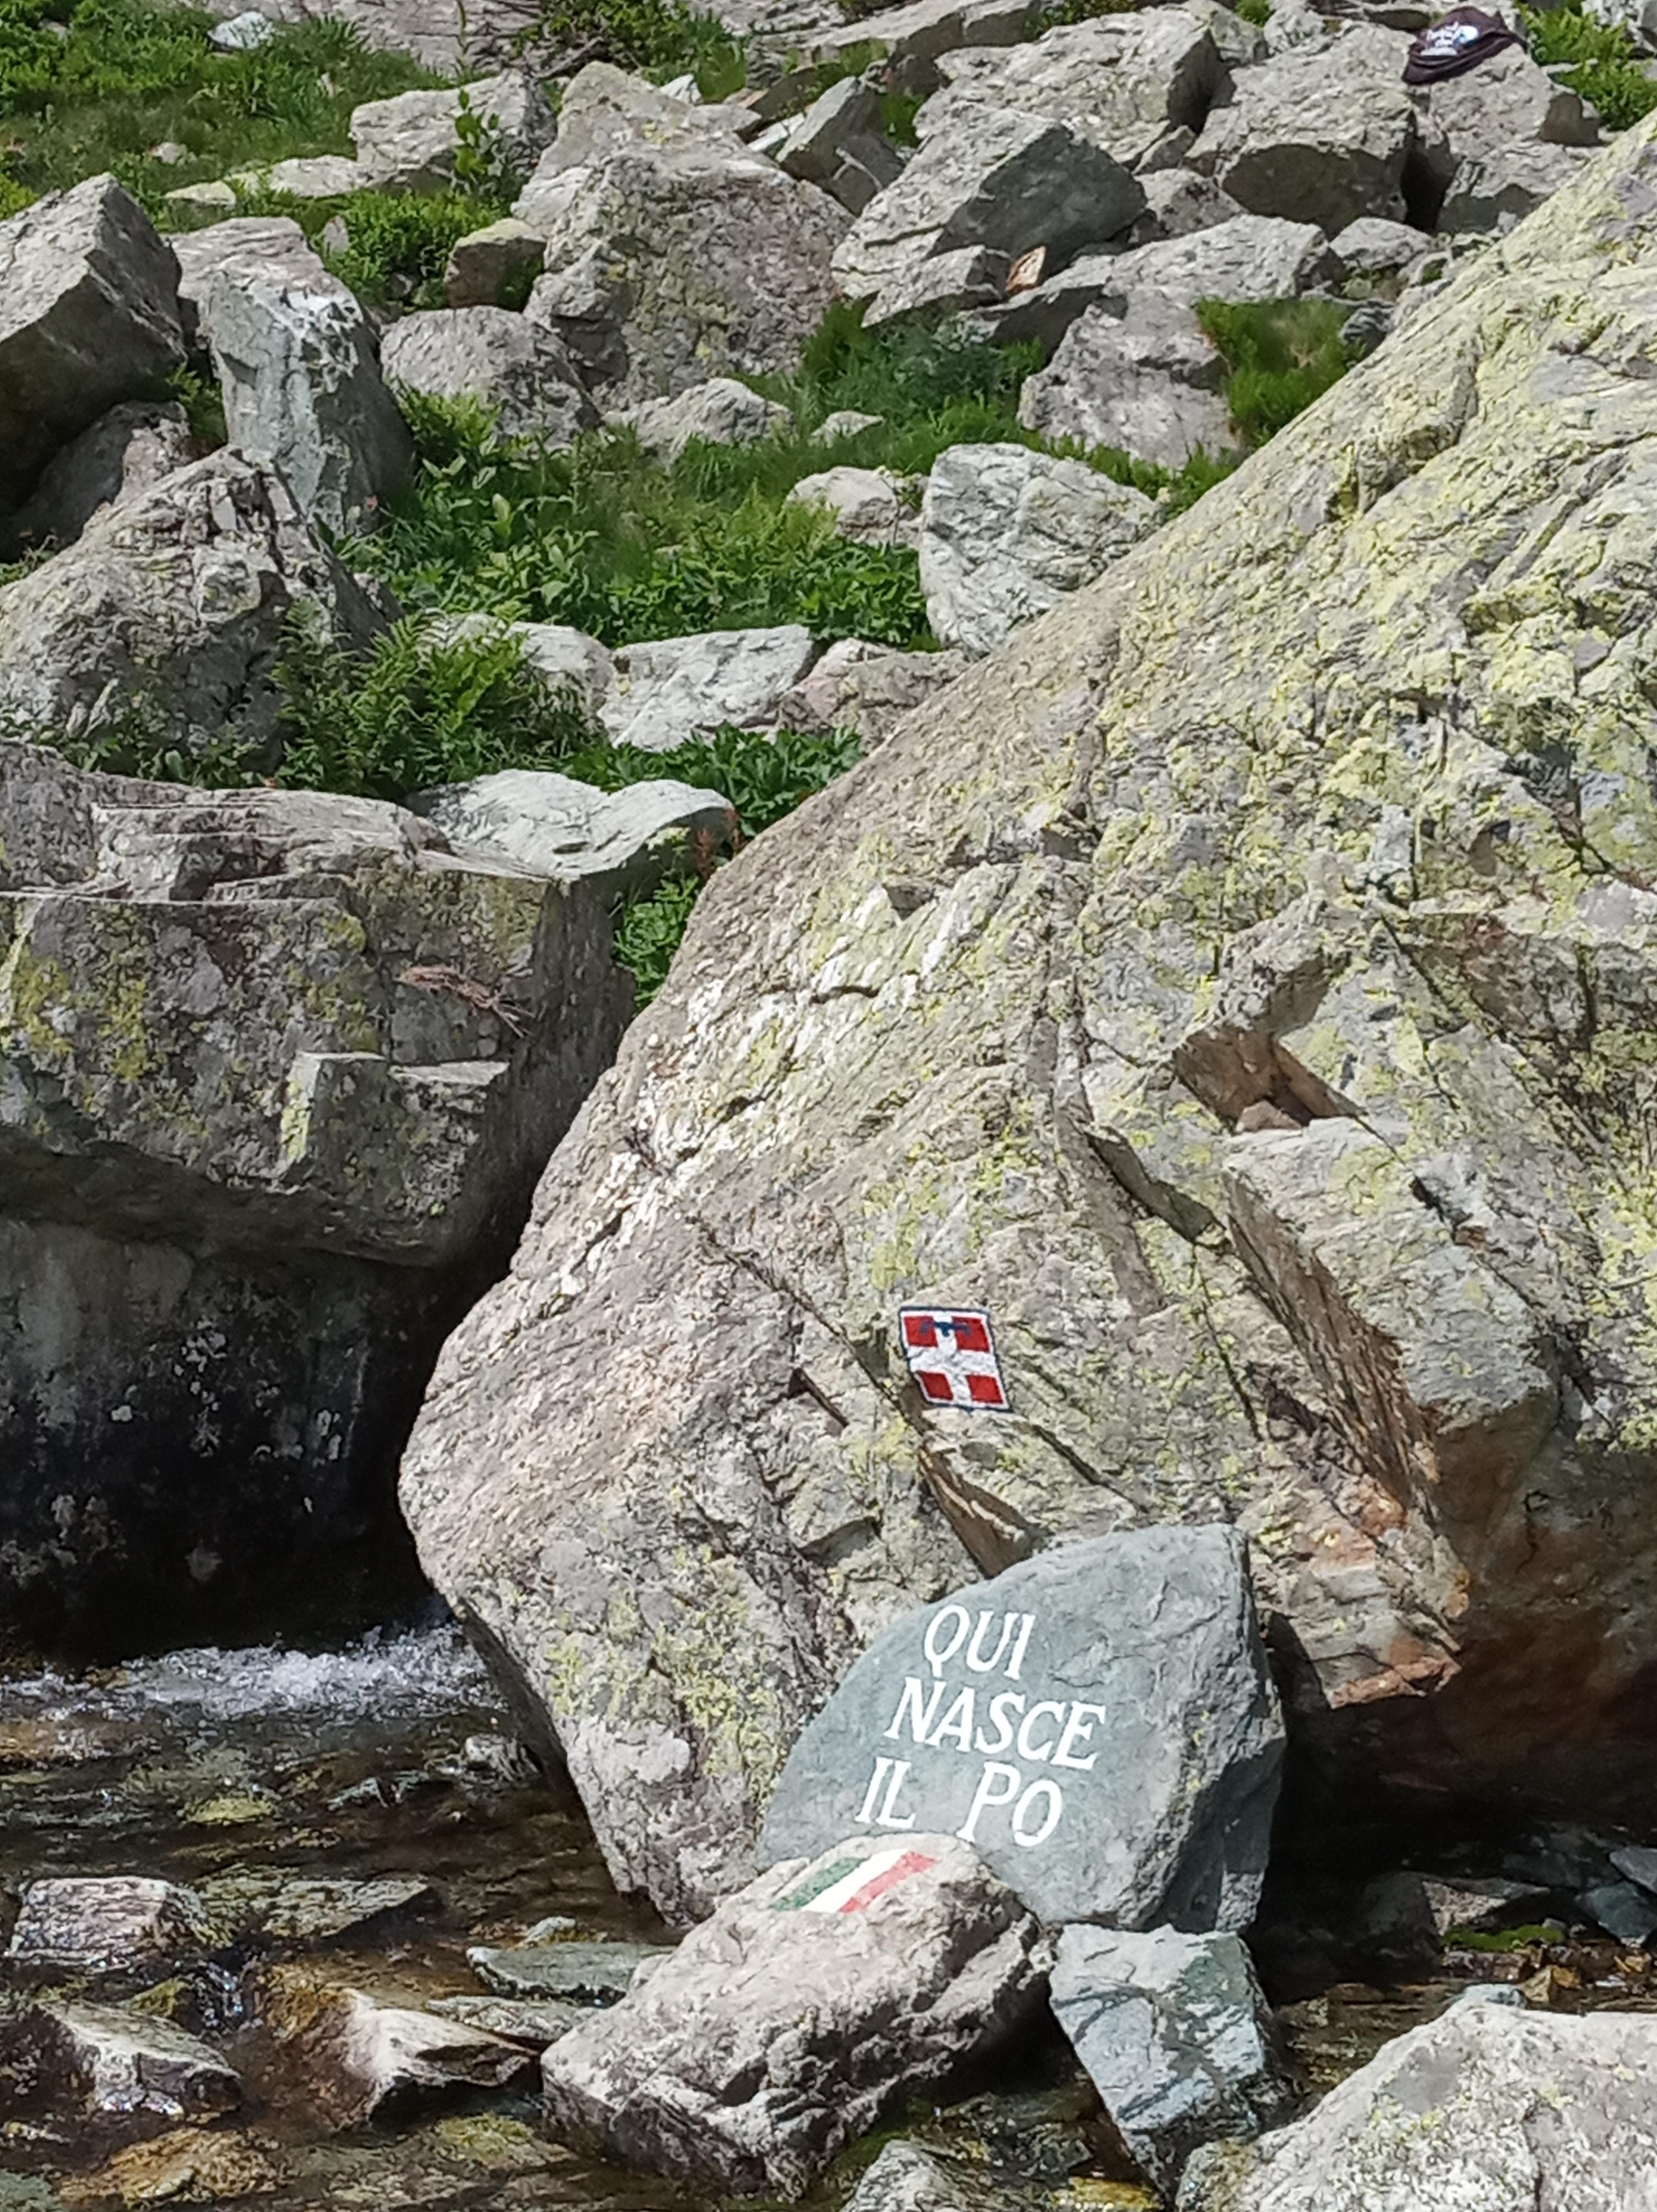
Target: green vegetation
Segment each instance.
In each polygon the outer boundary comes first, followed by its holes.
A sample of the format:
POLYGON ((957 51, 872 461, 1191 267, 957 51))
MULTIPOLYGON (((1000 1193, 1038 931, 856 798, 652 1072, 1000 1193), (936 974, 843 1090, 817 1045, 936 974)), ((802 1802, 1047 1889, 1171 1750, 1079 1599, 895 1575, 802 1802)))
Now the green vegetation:
POLYGON ((1245 21, 1258 27, 1264 27, 1269 19, 1271 10, 1271 0, 1237 0, 1235 12, 1245 21))
POLYGON ((1491 1954, 1502 1954, 1553 1945, 1561 1940, 1560 1928, 1537 1923, 1496 1931, 1488 1931, 1453 1926, 1442 1938, 1446 1948, 1491 1954))
POLYGON ((534 27, 537 40, 564 56, 604 60, 661 82, 691 73, 704 100, 724 100, 743 88, 746 78, 746 43, 727 30, 714 16, 686 8, 678 0, 553 0, 534 27))
POLYGON ((442 81, 405 57, 369 52, 354 30, 334 21, 282 28, 252 52, 223 54, 210 44, 212 19, 200 9, 140 0, 0 0, 0 107, 7 124, 5 152, 0 161, 0 205, 16 206, 43 191, 111 170, 156 215, 170 189, 294 156, 350 151, 349 116, 357 104, 442 81), (185 159, 170 165, 149 158, 148 149, 167 141, 185 148, 185 159))
POLYGON ((1657 87, 1641 68, 1638 52, 1626 31, 1601 25, 1584 15, 1581 0, 1562 0, 1560 5, 1520 11, 1536 60, 1544 65, 1568 63, 1576 64, 1563 81, 1597 108, 1609 131, 1626 130, 1657 106, 1657 87))
POLYGON ((1240 304, 1207 300, 1198 303, 1198 320, 1231 371, 1225 390, 1234 428, 1250 450, 1265 442, 1339 379, 1351 364, 1341 338, 1345 316, 1333 303, 1314 300, 1294 300, 1240 304))

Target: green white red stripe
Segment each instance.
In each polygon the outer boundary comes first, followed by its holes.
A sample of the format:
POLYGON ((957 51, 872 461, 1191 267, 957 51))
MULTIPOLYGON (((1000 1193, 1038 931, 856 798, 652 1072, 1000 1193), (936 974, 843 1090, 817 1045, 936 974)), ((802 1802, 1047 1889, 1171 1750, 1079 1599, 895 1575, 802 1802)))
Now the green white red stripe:
POLYGON ((864 1910, 901 1882, 931 1868, 935 1862, 929 1856, 898 1847, 859 1857, 845 1857, 818 1870, 808 1881, 778 1901, 777 1910, 808 1911, 826 1915, 846 1914, 864 1910))

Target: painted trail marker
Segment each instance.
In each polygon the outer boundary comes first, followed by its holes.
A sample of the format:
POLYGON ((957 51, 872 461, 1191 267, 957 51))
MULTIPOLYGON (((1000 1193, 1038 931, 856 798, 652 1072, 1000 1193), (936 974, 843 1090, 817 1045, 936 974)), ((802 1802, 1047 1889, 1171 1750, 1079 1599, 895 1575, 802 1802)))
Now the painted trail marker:
POLYGON ((1057 1546, 899 1622, 861 1658, 790 1754, 759 1843, 761 1863, 817 1855, 850 1834, 886 1839, 899 1865, 910 1835, 946 1834, 967 1844, 1046 1923, 1097 1920, 1124 1927, 1240 1928, 1252 1918, 1265 1865, 1283 1728, 1255 1621, 1242 1540, 1227 1527, 1153 1528, 1057 1546))
POLYGON ((1008 1411, 1008 1394, 995 1348, 989 1314, 981 1310, 905 1306, 899 1313, 899 1334, 908 1370, 929 1403, 973 1411, 1008 1411))

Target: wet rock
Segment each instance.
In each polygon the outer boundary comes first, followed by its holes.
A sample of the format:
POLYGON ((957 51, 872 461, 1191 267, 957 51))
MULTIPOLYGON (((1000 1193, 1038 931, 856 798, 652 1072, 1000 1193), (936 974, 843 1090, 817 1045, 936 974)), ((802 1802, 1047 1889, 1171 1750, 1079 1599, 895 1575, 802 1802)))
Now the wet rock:
POLYGON ((460 1996, 435 1999, 428 2008, 442 2017, 453 2020, 477 2031, 522 2045, 539 2054, 582 2021, 585 2006, 574 2002, 460 1996))
POLYGON ((545 241, 529 226, 509 216, 458 240, 450 252, 444 275, 444 297, 449 308, 502 305, 515 286, 527 286, 542 270, 545 241))
POLYGON ((864 1655, 791 1753, 758 1843, 763 1864, 823 1849, 825 1836, 917 1827, 959 1834, 1048 1925, 1090 1919, 1132 1927, 1239 1928, 1252 1917, 1266 1861, 1282 1730, 1254 1620, 1241 1546, 1229 1531, 1214 1528, 1136 1532, 1058 1547, 896 1625, 864 1655))
POLYGON ((1633 2176, 1657 2171, 1657 2130, 1652 2118, 1657 2078, 1657 2021, 1647 2015, 1608 2012, 1575 2017, 1520 2012, 1501 2003, 1461 2005, 1386 2045, 1374 2059, 1327 2094, 1307 2117, 1252 2145, 1210 2146, 1194 2154, 1179 2195, 1179 2212, 1374 2212, 1378 2204, 1449 2204, 1615 2203, 1633 2176))
POLYGON ((208 1879, 202 1887, 203 1903, 215 1920, 271 1942, 311 1944, 380 1932, 393 1922, 434 1911, 441 1903, 436 1890, 423 1877, 386 1876, 369 1879, 308 1875, 298 1869, 257 1868, 208 1879))
POLYGON ((542 2065, 550 2125, 564 2139, 618 2160, 725 2190, 799 2195, 827 2161, 896 2100, 934 2086, 1015 2036, 1040 1998, 1047 1960, 1034 1923, 962 1844, 917 1832, 892 1848, 857 1837, 809 1861, 789 1861, 730 1899, 618 2005, 577 2027, 545 2053, 542 2065))
POLYGON ((99 1974, 183 1956, 211 1946, 216 1935, 198 1893, 162 1881, 139 1877, 55 1877, 27 1885, 6 1952, 9 1958, 33 1965, 99 1974))
POLYGON ((1004 2188, 988 2177, 964 2172, 959 2161, 947 2160, 917 2144, 898 2140, 886 2144, 865 2173, 846 2204, 845 2212, 1001 2212, 1008 2202, 1004 2188))
POLYGON ((836 535, 856 542, 883 545, 915 543, 918 536, 918 517, 904 496, 905 481, 888 470, 839 466, 799 480, 789 493, 789 502, 822 507, 833 515, 836 535))
POLYGON ((1014 256, 1041 244, 1057 258, 1126 230, 1144 205, 1143 190, 1120 163, 1067 125, 1006 108, 983 110, 961 137, 942 133, 921 148, 898 180, 865 209, 833 255, 834 276, 845 296, 864 301, 917 271, 930 258, 974 246, 1014 256))
POLYGON ((713 632, 643 642, 618 649, 614 654, 615 684, 599 711, 613 743, 650 751, 669 750, 695 736, 728 724, 752 731, 776 726, 779 702, 816 659, 818 649, 804 625, 792 624, 765 629, 713 632))
POLYGON ((649 401, 617 418, 637 436, 642 447, 670 466, 694 439, 722 445, 749 444, 787 428, 793 420, 789 410, 731 378, 710 379, 671 398, 649 401))
POLYGON ((355 108, 350 124, 362 186, 379 191, 432 192, 451 186, 461 141, 456 125, 463 104, 482 123, 508 173, 526 177, 557 135, 557 121, 539 84, 521 70, 509 70, 490 77, 473 80, 457 90, 416 90, 355 108))
POLYGON ((1212 176, 1232 198, 1254 214, 1319 224, 1331 235, 1362 216, 1403 220, 1404 166, 1414 143, 1415 112, 1400 74, 1408 41, 1401 35, 1364 24, 1348 28, 1330 44, 1296 49, 1239 75, 1232 103, 1215 110, 1190 155, 1191 166, 1212 176))
POLYGON ((728 802, 715 792, 667 780, 646 781, 611 794, 555 773, 508 769, 460 785, 436 787, 412 797, 411 810, 436 822, 460 845, 484 848, 563 881, 590 878, 607 898, 648 890, 691 852, 719 850, 730 836, 732 817, 728 802))
POLYGON ((144 2142, 128 2146, 78 2182, 70 2201, 77 2203, 115 2199, 127 2205, 217 2202, 271 2193, 284 2178, 271 2146, 243 2134, 192 2128, 172 2130, 144 2142))
POLYGON ((883 741, 908 712, 959 676, 970 663, 959 652, 904 652, 856 640, 842 640, 830 646, 806 676, 785 695, 777 709, 779 726, 811 731, 848 730, 871 747, 883 741))
POLYGON ((178 240, 181 298, 212 356, 222 393, 228 440, 248 459, 267 462, 279 471, 302 511, 335 532, 363 527, 406 477, 413 451, 406 426, 381 378, 372 329, 358 301, 309 248, 296 224, 253 219, 210 227, 178 240))
POLYGON ((94 516, 106 508, 148 490, 195 457, 196 446, 183 408, 172 403, 127 402, 113 408, 56 454, 44 472, 27 507, 19 514, 15 527, 18 540, 64 546, 72 544, 94 516))
POLYGON ((564 1941, 519 1948, 474 1947, 467 1951, 468 1961, 487 1988, 504 1996, 534 1999, 560 1998, 585 2002, 611 2003, 626 1994, 639 1967, 660 1963, 665 1954, 660 1947, 613 1941, 594 1942, 564 1941))
POLYGON ((172 255, 139 206, 111 175, 92 178, 66 191, 46 194, 0 225, 0 489, 5 504, 21 502, 56 449, 84 431, 112 407, 182 366, 185 354, 177 303, 178 273, 172 255))
POLYGON ((1135 1934, 1071 1926, 1060 1937, 1051 1993, 1054 2013, 1087 2069, 1128 2151, 1152 2185, 1171 2198, 1187 2157, 1198 2144, 1221 2136, 1252 2138, 1283 2115, 1291 2100, 1272 2045, 1270 2016, 1246 1951, 1235 1934, 1182 1935, 1166 1928, 1135 1934))
POLYGON ((462 2021, 442 2017, 353 1987, 318 1982, 294 1969, 280 1969, 267 1977, 261 1993, 261 2014, 285 2071, 307 2104, 332 2128, 352 2127, 439 2095, 504 2087, 522 2078, 533 2064, 533 2056, 521 2045, 484 2033, 462 2021))
POLYGON ((1147 496, 1075 460, 1059 459, 1020 445, 951 447, 937 458, 928 480, 920 516, 920 574, 930 626, 940 640, 976 656, 992 651, 1015 626, 1048 611, 1064 595, 1094 580, 1153 527, 1156 512, 1147 496))
POLYGON ((581 431, 597 427, 600 419, 574 358, 553 332, 500 307, 479 306, 413 313, 392 325, 381 340, 381 371, 390 386, 444 399, 472 398, 490 411, 501 436, 534 440, 553 449, 569 446, 581 431))
POLYGON ((713 375, 790 371, 834 295, 829 259, 848 222, 844 210, 814 186, 799 183, 728 137, 701 143, 629 145, 585 165, 539 171, 514 210, 547 240, 545 273, 536 281, 526 313, 562 335, 613 408, 677 394, 713 375))
MULTIPOLYGON (((473 1267, 488 1271, 547 1151, 614 1045, 627 1001, 601 898, 477 855, 457 859, 429 823, 376 803, 262 788, 221 793, 80 774, 54 754, 0 745, 0 898, 9 906, 11 952, 0 995, 0 1136, 7 1162, 0 1271, 22 1304, 1 1357, 0 1618, 102 1645, 157 1617, 247 1634, 271 1606, 335 1605, 394 1570, 399 1553, 387 1455, 473 1267)), ((350 592, 269 477, 226 452, 91 526, 77 546, 0 594, 0 640, 21 637, 37 674, 141 699, 130 653, 152 682, 175 684, 173 727, 214 729, 256 706, 299 581, 350 592), (248 511, 270 538, 219 533, 216 518, 248 511), (83 599, 68 601, 64 574, 83 578, 83 599), (190 633, 198 610, 225 629, 190 633)))
POLYGON ((126 2008, 64 2003, 34 2006, 0 2029, 0 2105, 31 2106, 109 2118, 206 2120, 238 2105, 242 2093, 238 2076, 228 2062, 207 2045, 167 2021, 126 2008))

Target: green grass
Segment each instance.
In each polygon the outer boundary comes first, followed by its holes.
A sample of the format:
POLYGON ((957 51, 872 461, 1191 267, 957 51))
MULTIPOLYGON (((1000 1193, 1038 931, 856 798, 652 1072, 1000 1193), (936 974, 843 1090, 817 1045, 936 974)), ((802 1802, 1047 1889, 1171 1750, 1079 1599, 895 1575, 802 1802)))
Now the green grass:
POLYGON ((1293 300, 1240 304, 1209 300, 1198 302, 1198 320, 1230 370, 1225 390, 1234 431, 1250 450, 1263 444, 1341 378, 1351 363, 1341 339, 1345 318, 1337 306, 1317 300, 1293 300))
POLYGON ((686 73, 694 75, 704 100, 722 100, 742 88, 746 82, 746 41, 728 31, 715 17, 679 4, 679 0, 553 0, 534 26, 537 43, 564 55, 591 48, 590 58, 604 60, 662 82, 686 73))
POLYGON ((1564 82, 1596 107, 1609 131, 1620 132, 1657 107, 1657 88, 1638 65, 1639 53, 1625 31, 1600 25, 1583 15, 1581 0, 1563 0, 1560 6, 1520 12, 1535 58, 1540 64, 1575 64, 1564 82))
MULTIPOLYGON (((324 199, 301 199, 278 191, 251 191, 238 197, 238 216, 285 216, 297 222, 327 264, 368 306, 384 310, 435 308, 444 305, 442 277, 450 252, 458 240, 509 213, 509 201, 478 190, 454 190, 440 193, 417 194, 364 191, 324 199), (328 234, 336 220, 344 224, 349 244, 340 251, 331 246, 328 234)), ((189 228, 221 219, 215 214, 192 220, 189 228)))
POLYGON ((112 170, 155 215, 174 187, 294 156, 350 151, 349 116, 356 104, 443 81, 403 56, 369 52, 354 29, 325 21, 279 30, 252 53, 221 54, 209 42, 212 18, 197 9, 137 0, 0 0, 0 116, 5 123, 0 184, 11 204, 112 170), (167 140, 184 146, 187 158, 171 166, 148 159, 148 148, 167 140))

